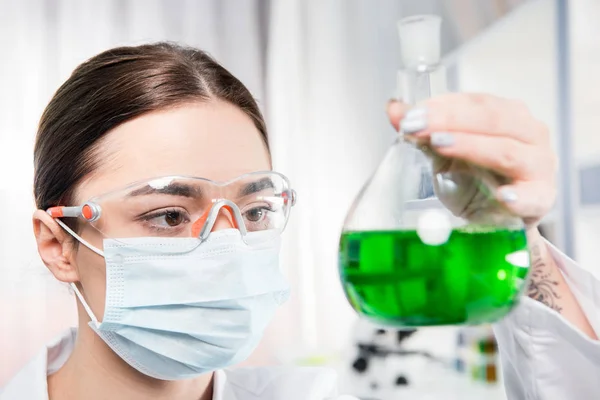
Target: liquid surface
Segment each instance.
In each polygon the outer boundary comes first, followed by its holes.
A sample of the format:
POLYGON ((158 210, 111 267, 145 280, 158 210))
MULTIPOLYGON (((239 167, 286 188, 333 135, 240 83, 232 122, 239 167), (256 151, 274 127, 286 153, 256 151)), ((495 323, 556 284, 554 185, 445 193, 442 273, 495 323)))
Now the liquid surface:
POLYGON ((354 309, 362 315, 377 322, 395 326, 421 326, 459 324, 477 324, 493 322, 505 316, 517 303, 529 271, 529 261, 525 232, 521 230, 466 230, 454 229, 446 243, 437 246, 424 244, 415 230, 346 232, 341 237, 339 258, 341 277, 346 295, 354 309))

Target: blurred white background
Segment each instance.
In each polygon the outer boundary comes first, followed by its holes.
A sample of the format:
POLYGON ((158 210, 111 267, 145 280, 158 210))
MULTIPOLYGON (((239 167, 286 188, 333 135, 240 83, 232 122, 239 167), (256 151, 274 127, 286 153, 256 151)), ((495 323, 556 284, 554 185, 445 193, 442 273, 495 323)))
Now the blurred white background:
MULTIPOLYGON (((396 135, 385 119, 385 104, 395 93, 395 71, 400 65, 396 21, 405 15, 440 10, 440 1, 402 0, 284 0, 278 1, 244 0, 0 0, 0 42, 3 48, 0 69, 0 209, 5 210, 0 229, 0 387, 47 341, 75 321, 75 302, 67 287, 55 283, 39 260, 31 231, 32 195, 32 147, 38 119, 54 91, 80 62, 112 46, 162 40, 178 41, 207 50, 243 81, 256 96, 268 120, 276 168, 290 177, 300 196, 286 235, 283 266, 293 285, 293 298, 280 313, 251 363, 295 362, 315 355, 330 360, 342 359, 349 350, 352 325, 356 317, 347 304, 337 277, 337 242, 344 216, 358 190, 373 171, 396 135)), ((559 151, 563 142, 560 135, 568 134, 573 144, 567 158, 572 158, 573 168, 562 171, 572 179, 574 208, 558 209, 545 223, 548 234, 560 248, 574 242, 574 256, 589 268, 600 272, 595 251, 600 240, 600 206, 579 207, 577 166, 600 163, 600 74, 600 2, 593 0, 570 1, 570 52, 571 130, 563 131, 558 121, 565 109, 557 94, 561 77, 557 72, 557 60, 562 57, 557 44, 557 0, 529 0, 468 43, 454 60, 451 79, 454 89, 492 93, 526 101, 535 115, 550 125, 559 151), (573 221, 574 233, 562 238, 565 222, 573 221)), ((500 4, 491 0, 461 1, 465 17, 460 21, 445 21, 446 46, 469 30, 469 7, 481 3, 500 4)), ((454 339, 440 334, 439 346, 447 346, 454 339)))

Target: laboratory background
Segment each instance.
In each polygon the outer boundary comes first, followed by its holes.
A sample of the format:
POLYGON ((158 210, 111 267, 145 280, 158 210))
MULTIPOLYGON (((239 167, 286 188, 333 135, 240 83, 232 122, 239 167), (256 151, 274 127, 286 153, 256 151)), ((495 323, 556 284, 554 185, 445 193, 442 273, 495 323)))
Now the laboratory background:
POLYGON ((401 64, 397 22, 404 17, 426 13, 442 17, 442 53, 448 69, 448 84, 452 91, 485 92, 525 101, 534 115, 549 125, 560 160, 560 195, 554 210, 542 224, 543 234, 559 248, 595 273, 599 273, 600 201, 600 2, 596 0, 163 0, 0 0, 0 211, 0 387, 49 341, 76 322, 75 298, 68 287, 55 281, 38 257, 31 225, 32 210, 33 142, 41 112, 57 88, 80 62, 110 47, 168 40, 205 49, 242 81, 256 97, 267 119, 275 169, 288 175, 299 197, 285 234, 281 265, 292 286, 292 298, 278 313, 259 348, 246 365, 325 365, 339 371, 341 391, 367 399, 403 398, 397 394, 423 394, 442 389, 461 393, 461 398, 504 399, 494 337, 489 327, 468 328, 452 327, 399 332, 360 321, 344 296, 338 272, 338 243, 343 221, 355 197, 397 135, 384 114, 387 101, 398 95, 396 77, 401 64))

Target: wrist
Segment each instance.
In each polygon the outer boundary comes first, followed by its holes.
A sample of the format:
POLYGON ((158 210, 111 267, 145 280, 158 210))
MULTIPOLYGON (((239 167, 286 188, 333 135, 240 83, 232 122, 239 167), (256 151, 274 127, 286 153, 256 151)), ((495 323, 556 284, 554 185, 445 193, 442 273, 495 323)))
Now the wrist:
POLYGON ((546 257, 544 256, 548 253, 547 249, 546 240, 542 236, 539 231, 537 227, 534 227, 527 229, 526 233, 528 246, 530 250, 537 249, 536 253, 540 256, 546 257))
POLYGON ((537 228, 531 228, 526 231, 530 256, 530 274, 527 290, 527 295, 560 313, 563 308, 561 290, 565 283, 552 255, 547 246, 546 242, 537 228))
POLYGON ((540 266, 543 265, 543 269, 548 272, 552 272, 558 268, 556 263, 548 247, 546 239, 542 236, 537 227, 528 229, 526 232, 527 240, 532 266, 536 265, 540 266))

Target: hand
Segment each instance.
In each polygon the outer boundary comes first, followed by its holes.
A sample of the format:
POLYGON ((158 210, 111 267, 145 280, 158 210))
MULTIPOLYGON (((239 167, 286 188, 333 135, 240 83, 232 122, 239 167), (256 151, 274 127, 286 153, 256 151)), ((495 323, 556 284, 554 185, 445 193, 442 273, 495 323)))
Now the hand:
POLYGON ((400 102, 389 102, 387 111, 391 122, 397 130, 401 125, 403 131, 420 141, 425 141, 438 157, 452 163, 443 167, 453 172, 456 164, 465 163, 473 164, 493 172, 504 178, 505 184, 497 188, 496 197, 500 204, 524 221, 528 230, 527 235, 532 258, 532 270, 527 295, 560 313, 572 324, 594 341, 598 338, 576 298, 567 284, 537 229, 539 222, 552 207, 556 194, 555 176, 557 171, 557 158, 551 146, 548 129, 533 117, 522 103, 482 94, 449 94, 433 98, 414 108, 400 102))
POLYGON ((436 154, 452 163, 442 168, 452 171, 456 169, 455 165, 467 163, 489 170, 502 177, 503 183, 495 194, 497 200, 513 214, 522 218, 529 230, 536 228, 540 221, 553 206, 556 195, 555 177, 557 168, 557 158, 551 146, 550 136, 547 127, 531 115, 526 106, 519 102, 481 94, 465 94, 455 93, 432 98, 414 108, 400 102, 390 102, 387 109, 390 120, 397 130, 400 126, 404 133, 420 141, 425 141, 436 154))

